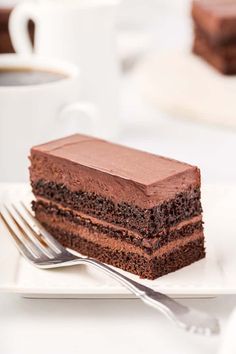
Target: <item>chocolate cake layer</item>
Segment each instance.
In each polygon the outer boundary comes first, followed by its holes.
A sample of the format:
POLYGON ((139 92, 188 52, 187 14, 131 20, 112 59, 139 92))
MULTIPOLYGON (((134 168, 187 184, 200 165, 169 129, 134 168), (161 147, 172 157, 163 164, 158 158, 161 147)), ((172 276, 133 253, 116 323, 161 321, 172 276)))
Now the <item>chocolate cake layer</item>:
POLYGON ((72 192, 82 192, 90 193, 107 198, 117 204, 126 204, 134 205, 142 209, 149 209, 164 201, 175 198, 176 194, 189 189, 198 189, 200 186, 200 172, 198 168, 181 162, 114 144, 105 141, 77 134, 63 139, 35 147, 31 149, 31 161, 30 174, 31 180, 34 185, 40 181, 53 182, 58 185, 62 185, 72 192))
POLYGON ((208 0, 199 0, 193 2, 192 11, 192 15, 194 22, 194 37, 193 52, 201 57, 223 74, 228 75, 232 75, 236 74, 236 2, 232 0, 227 1, 223 0, 218 0, 214 1, 208 0))
POLYGON ((196 38, 207 44, 210 48, 218 54, 223 56, 226 58, 232 58, 236 53, 236 37, 235 37, 229 42, 220 44, 212 43, 211 42, 204 31, 203 31, 197 26, 195 26, 194 31, 195 38, 196 38))
POLYGON ((73 249, 85 255, 96 258, 103 262, 116 266, 144 277, 152 279, 180 268, 204 257, 205 255, 200 196, 200 172, 197 167, 166 158, 124 147, 98 139, 76 134, 72 136, 32 148, 30 158, 31 162, 30 173, 31 183, 36 199, 33 203, 36 218, 55 238, 65 246, 73 249))
POLYGON ((87 228, 90 233, 102 234, 115 239, 123 241, 136 246, 143 250, 145 253, 150 254, 172 241, 187 237, 195 232, 203 231, 201 216, 196 217, 181 223, 178 226, 166 229, 161 232, 151 239, 137 233, 131 232, 124 228, 118 227, 113 225, 91 217, 82 213, 75 212, 67 208, 43 201, 33 202, 33 209, 38 220, 49 225, 63 225, 62 227, 69 224, 69 230, 70 234, 74 230, 83 233, 84 228, 87 228))
POLYGON ((192 10, 192 16, 197 26, 201 28, 208 38, 210 44, 214 44, 221 45, 230 42, 236 38, 236 4, 235 0, 197 0, 193 1, 192 10))
POLYGON ((108 234, 103 233, 99 231, 95 231, 90 229, 86 226, 81 226, 77 224, 72 223, 65 219, 58 217, 53 218, 47 215, 48 214, 38 213, 37 216, 38 220, 44 225, 56 225, 58 229, 71 234, 81 237, 98 245, 109 247, 112 249, 129 251, 135 253, 137 253, 149 259, 153 258, 153 256, 159 256, 163 254, 172 250, 172 248, 179 247, 192 240, 203 236, 202 230, 198 231, 198 230, 192 234, 180 239, 174 240, 163 246, 158 248, 151 254, 149 254, 144 250, 137 246, 133 244, 127 243, 126 241, 113 238, 108 234))
POLYGON ((210 64, 222 73, 226 75, 232 75, 236 74, 236 40, 235 44, 231 44, 227 46, 221 46, 219 47, 215 46, 211 46, 207 41, 205 37, 196 33, 193 46, 193 52, 203 58, 210 64))
POLYGON ((104 246, 96 244, 77 235, 71 234, 56 228, 51 225, 44 224, 44 226, 64 247, 68 247, 80 253, 99 260, 102 262, 106 263, 138 275, 143 278, 154 279, 156 278, 177 270, 205 257, 204 238, 200 237, 193 239, 193 240, 183 244, 179 247, 175 248, 170 251, 154 257, 151 259, 139 254, 123 250, 117 250, 104 246))
POLYGON ((176 225, 182 221, 201 214, 200 189, 187 190, 177 194, 174 199, 168 200, 150 209, 142 209, 136 206, 125 203, 115 204, 113 201, 93 193, 87 193, 82 191, 72 192, 63 185, 58 185, 52 182, 39 181, 32 184, 34 194, 38 197, 43 197, 51 201, 57 202, 63 206, 68 207, 74 210, 82 211, 86 214, 96 217, 113 224, 125 227, 130 230, 139 232, 147 237, 154 235, 161 231, 163 228, 167 228, 176 225))

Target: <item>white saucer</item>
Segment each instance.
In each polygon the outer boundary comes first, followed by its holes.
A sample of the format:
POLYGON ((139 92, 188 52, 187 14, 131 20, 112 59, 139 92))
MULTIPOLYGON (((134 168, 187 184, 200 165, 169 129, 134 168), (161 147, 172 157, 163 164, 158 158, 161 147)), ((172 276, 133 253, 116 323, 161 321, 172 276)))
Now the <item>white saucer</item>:
MULTIPOLYGON (((175 272, 162 277, 153 281, 147 280, 141 280, 136 276, 126 272, 126 275, 172 297, 209 297, 221 294, 236 294, 236 262, 235 251, 236 247, 235 218, 236 187, 214 186, 204 186, 202 191, 204 212, 207 258, 175 272)), ((127 290, 104 274, 87 266, 76 266, 69 268, 49 270, 42 270, 35 268, 19 255, 5 227, 0 223, 0 292, 17 293, 27 297, 55 297, 64 298, 75 297, 92 298, 105 297, 110 298, 133 297, 127 290)), ((10 192, 18 197, 25 194, 29 187, 25 185, 0 185, 0 201, 3 201, 5 192, 10 192)))
POLYGON ((139 87, 143 94, 155 105, 173 116, 183 117, 189 119, 196 119, 213 123, 222 124, 226 126, 232 126, 236 127, 236 76, 225 76, 219 73, 213 68, 202 60, 189 52, 167 51, 165 52, 155 53, 143 59, 137 67, 135 73, 136 80, 139 87))

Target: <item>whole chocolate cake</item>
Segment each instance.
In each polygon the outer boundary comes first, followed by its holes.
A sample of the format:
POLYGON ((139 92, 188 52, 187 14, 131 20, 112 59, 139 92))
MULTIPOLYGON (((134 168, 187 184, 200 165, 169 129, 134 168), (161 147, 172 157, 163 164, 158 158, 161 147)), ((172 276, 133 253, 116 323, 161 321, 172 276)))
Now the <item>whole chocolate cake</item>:
POLYGON ((33 192, 36 198, 33 205, 36 217, 49 232, 63 245, 86 255, 146 278, 153 279, 188 265, 204 257, 205 255, 200 196, 200 172, 198 168, 184 163, 107 142, 102 140, 78 134, 31 148, 31 161, 30 174, 33 192))
POLYGON ((236 0, 194 0, 192 8, 192 15, 194 23, 194 31, 195 35, 194 37, 193 52, 204 59, 223 74, 232 75, 236 74, 236 0))

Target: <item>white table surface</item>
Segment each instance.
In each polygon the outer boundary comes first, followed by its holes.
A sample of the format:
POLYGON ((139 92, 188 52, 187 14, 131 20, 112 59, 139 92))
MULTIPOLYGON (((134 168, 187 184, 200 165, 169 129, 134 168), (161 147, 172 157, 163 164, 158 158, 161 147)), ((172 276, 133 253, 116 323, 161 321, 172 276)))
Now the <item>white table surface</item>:
MULTIPOLYGON (((15 295, 2 295, 0 297, 0 352, 4 354, 66 354, 89 353, 118 354, 123 353, 136 354, 141 353, 145 354, 149 353, 202 354, 216 354, 221 339, 217 337, 208 338, 186 333, 170 324, 157 312, 136 300, 33 300, 20 298, 15 295)), ((185 303, 218 315, 224 324, 236 301, 235 297, 231 297, 199 301, 193 300, 184 300, 185 303)))

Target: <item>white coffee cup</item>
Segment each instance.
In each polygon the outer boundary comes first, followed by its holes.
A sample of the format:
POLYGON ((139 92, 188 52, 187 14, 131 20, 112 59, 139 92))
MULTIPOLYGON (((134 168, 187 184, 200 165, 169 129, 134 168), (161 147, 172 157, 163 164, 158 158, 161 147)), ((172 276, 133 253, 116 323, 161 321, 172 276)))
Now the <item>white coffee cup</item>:
POLYGON ((50 72, 57 72, 65 75, 62 79, 52 82, 23 86, 0 86, 0 182, 26 181, 28 178, 28 157, 30 148, 34 145, 78 131, 91 134, 96 133, 96 128, 99 124, 95 106, 88 102, 78 101, 79 79, 79 72, 77 67, 73 64, 32 55, 33 56, 25 58, 16 54, 0 55, 0 69, 30 68, 50 72))
POLYGON ((81 93, 84 99, 89 100, 95 103, 99 109, 102 123, 98 128, 97 134, 104 137, 114 136, 119 128, 119 69, 116 51, 116 44, 114 27, 116 10, 119 1, 115 0, 89 0, 83 1, 76 0, 42 1, 42 0, 35 3, 28 2, 17 5, 11 14, 9 22, 9 29, 12 42, 17 53, 22 54, 36 54, 51 57, 55 57, 75 63, 80 69, 81 75, 82 89, 81 93), (35 22, 35 45, 33 50, 30 40, 27 25, 30 18, 35 22))

